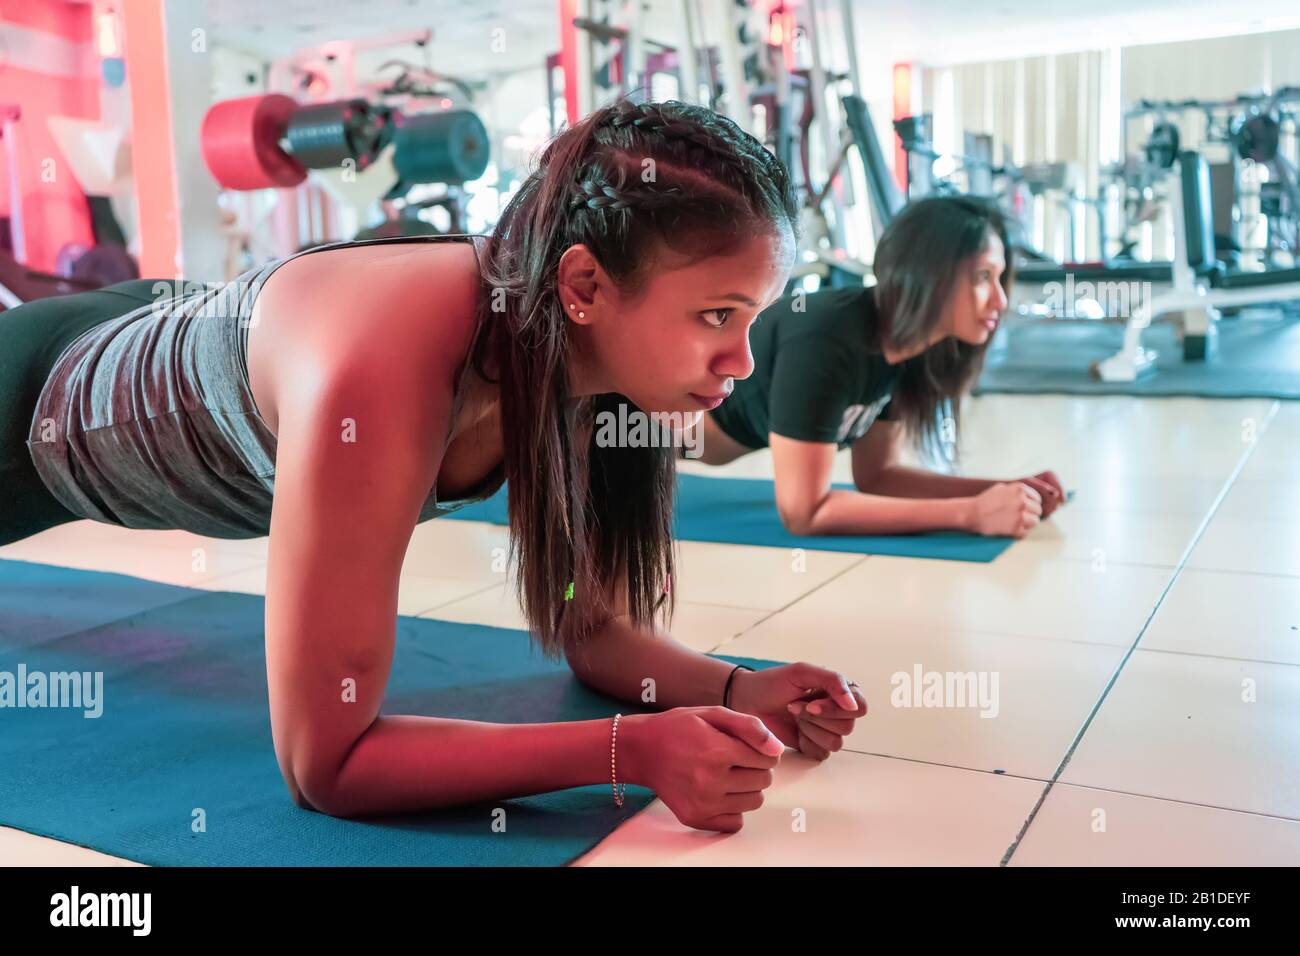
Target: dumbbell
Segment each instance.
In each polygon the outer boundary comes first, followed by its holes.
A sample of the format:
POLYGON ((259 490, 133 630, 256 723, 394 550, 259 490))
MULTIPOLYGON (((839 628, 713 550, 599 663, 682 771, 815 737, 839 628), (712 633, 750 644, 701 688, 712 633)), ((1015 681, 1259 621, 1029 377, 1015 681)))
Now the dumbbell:
POLYGON ((303 106, 287 95, 269 94, 217 102, 207 111, 201 129, 202 155, 213 177, 225 188, 241 190, 296 186, 306 178, 308 169, 334 168, 354 160, 358 173, 369 166, 386 143, 391 131, 391 111, 359 99, 303 106))

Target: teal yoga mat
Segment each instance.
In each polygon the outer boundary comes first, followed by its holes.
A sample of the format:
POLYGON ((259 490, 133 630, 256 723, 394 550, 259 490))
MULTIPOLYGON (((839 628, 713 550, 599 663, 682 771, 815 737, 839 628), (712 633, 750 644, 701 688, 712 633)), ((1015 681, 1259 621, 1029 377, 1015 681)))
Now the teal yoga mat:
MULTIPOLYGON (((956 531, 908 535, 876 536, 829 536, 809 537, 792 535, 783 527, 776 509, 773 482, 759 479, 715 478, 679 473, 674 535, 680 540, 746 545, 991 563, 1012 543, 1012 538, 979 536, 956 531)), ((508 525, 505 486, 495 495, 444 517, 456 520, 469 520, 508 525)), ((851 485, 836 484, 836 488, 852 489, 851 485)))
MULTIPOLYGON (((81 708, 0 706, 0 824, 152 865, 329 866, 439 865, 554 866, 574 861, 654 798, 648 789, 629 785, 624 808, 615 807, 608 784, 415 814, 343 820, 301 809, 291 802, 275 760, 269 721, 263 638, 263 597, 179 588, 119 575, 0 560, 0 673, 100 672, 103 686, 97 705, 83 698, 81 708), (492 832, 493 809, 504 808, 505 832, 492 832), (205 831, 192 827, 201 814, 205 831)), ((507 723, 593 720, 640 709, 587 689, 563 665, 547 662, 520 631, 400 616, 384 714, 423 714, 507 723)), ((739 657, 721 658, 761 669, 778 663, 739 657)))

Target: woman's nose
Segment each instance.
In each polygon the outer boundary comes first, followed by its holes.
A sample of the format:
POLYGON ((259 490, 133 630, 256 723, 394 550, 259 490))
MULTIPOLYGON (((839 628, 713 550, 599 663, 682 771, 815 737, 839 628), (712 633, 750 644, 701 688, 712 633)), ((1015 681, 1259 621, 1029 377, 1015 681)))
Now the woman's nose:
POLYGON ((748 378, 753 372, 755 365, 747 334, 740 338, 739 342, 732 348, 718 356, 712 366, 713 373, 721 377, 727 377, 739 380, 748 378))
POLYGON ((1000 282, 993 282, 993 292, 989 293, 988 304, 997 310, 998 315, 1006 311, 1006 291, 1000 282))

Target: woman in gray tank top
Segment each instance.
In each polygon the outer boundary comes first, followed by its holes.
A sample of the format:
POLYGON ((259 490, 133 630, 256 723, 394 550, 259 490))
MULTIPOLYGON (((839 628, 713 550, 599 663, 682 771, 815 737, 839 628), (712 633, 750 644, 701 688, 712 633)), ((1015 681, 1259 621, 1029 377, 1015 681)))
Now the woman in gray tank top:
POLYGON ((758 142, 717 113, 679 103, 637 105, 622 101, 590 115, 550 143, 489 237, 461 252, 468 236, 383 240, 319 247, 208 289, 143 283, 28 305, 0 316, 0 393, 8 419, 0 460, 20 503, 5 495, 2 529, 17 536, 80 517, 136 528, 179 528, 217 537, 268 536, 266 648, 274 748, 290 795, 303 807, 342 816, 415 810, 605 782, 648 785, 688 827, 731 831, 758 805, 785 744, 822 759, 839 746, 866 704, 842 674, 801 662, 749 673, 678 645, 655 627, 671 617, 673 451, 636 428, 612 442, 593 426, 604 412, 656 417, 678 436, 753 370, 746 334, 756 314, 780 295, 793 258, 797 205, 785 170, 758 142), (414 524, 491 494, 506 480, 518 592, 533 638, 548 656, 565 658, 578 678, 612 696, 640 701, 646 677, 654 679, 659 713, 562 724, 510 725, 379 713, 392 656, 398 577, 414 524), (339 682, 352 682, 356 699, 340 705, 339 682))

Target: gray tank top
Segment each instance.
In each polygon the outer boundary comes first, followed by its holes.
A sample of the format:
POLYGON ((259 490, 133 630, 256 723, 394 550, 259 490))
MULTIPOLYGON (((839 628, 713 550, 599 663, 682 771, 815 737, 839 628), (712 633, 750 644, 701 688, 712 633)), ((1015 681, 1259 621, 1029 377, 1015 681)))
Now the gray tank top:
MULTIPOLYGON (((180 529, 217 538, 255 538, 269 533, 275 473, 276 439, 256 410, 247 373, 247 339, 256 295, 270 275, 286 261, 325 249, 385 242, 473 241, 481 257, 485 237, 419 236, 334 243, 306 250, 248 271, 229 283, 189 288, 92 327, 68 345, 56 361, 37 401, 27 444, 39 476, 56 499, 77 516, 131 528, 180 529)), ((418 517, 422 522, 491 496, 504 482, 500 466, 478 489, 455 501, 439 503, 432 488, 418 517)))

